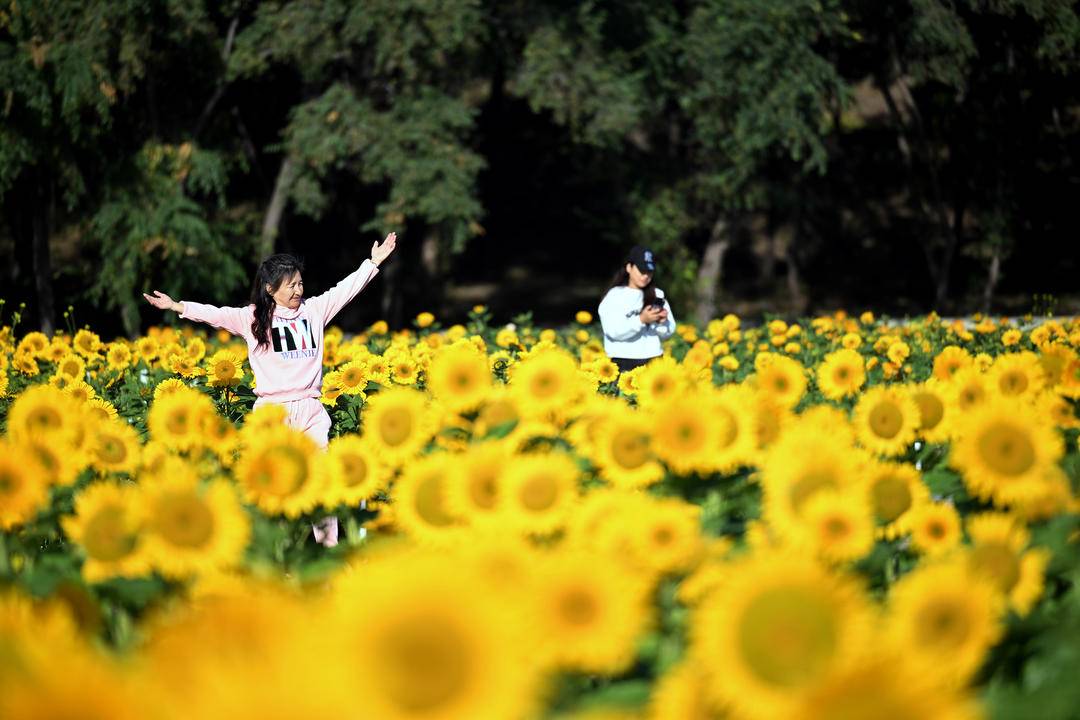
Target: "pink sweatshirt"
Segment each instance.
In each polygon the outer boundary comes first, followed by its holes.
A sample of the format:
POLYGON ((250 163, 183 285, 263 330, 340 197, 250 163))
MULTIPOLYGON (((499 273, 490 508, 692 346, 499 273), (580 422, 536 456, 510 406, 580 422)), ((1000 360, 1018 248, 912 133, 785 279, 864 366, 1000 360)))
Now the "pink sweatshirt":
POLYGON ((302 301, 300 307, 294 310, 276 305, 272 319, 269 346, 259 350, 251 328, 254 318, 254 304, 243 307, 220 307, 183 300, 184 310, 180 317, 223 329, 246 340, 249 360, 256 379, 255 394, 269 402, 284 402, 306 398, 320 398, 321 390, 324 328, 348 302, 362 290, 378 272, 377 265, 366 259, 360 267, 325 293, 302 301))

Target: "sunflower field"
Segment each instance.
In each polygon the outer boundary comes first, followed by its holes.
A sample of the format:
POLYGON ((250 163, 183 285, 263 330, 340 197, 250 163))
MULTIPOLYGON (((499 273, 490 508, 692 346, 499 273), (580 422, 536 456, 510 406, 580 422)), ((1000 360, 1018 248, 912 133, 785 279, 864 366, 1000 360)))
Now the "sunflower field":
POLYGON ((995 319, 882 321, 865 312, 746 327, 734 315, 678 330, 661 359, 623 375, 603 353, 598 327, 584 310, 565 328, 540 330, 526 315, 500 326, 478 305, 465 324, 443 327, 427 312, 408 330, 392 331, 381 321, 356 336, 327 331, 322 400, 335 422, 327 451, 285 425, 276 405, 253 410, 253 381, 242 342, 188 325, 153 328, 143 337, 105 342, 90 328, 20 334, 11 320, 0 335, 0 718, 364 718, 379 720, 594 718, 1073 718, 1080 706, 1080 451, 1080 319, 1014 323, 995 319), (343 541, 331 549, 313 542, 311 524, 328 515, 340 517, 343 541))

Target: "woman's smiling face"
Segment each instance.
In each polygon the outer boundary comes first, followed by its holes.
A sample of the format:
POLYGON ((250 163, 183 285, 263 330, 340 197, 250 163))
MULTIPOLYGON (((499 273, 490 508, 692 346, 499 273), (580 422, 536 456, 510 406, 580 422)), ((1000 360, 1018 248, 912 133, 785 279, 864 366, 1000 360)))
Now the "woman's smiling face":
POLYGON ((299 309, 303 295, 303 281, 300 273, 296 272, 290 277, 284 278, 276 290, 268 285, 266 286, 267 292, 271 295, 278 306, 293 309, 299 309))

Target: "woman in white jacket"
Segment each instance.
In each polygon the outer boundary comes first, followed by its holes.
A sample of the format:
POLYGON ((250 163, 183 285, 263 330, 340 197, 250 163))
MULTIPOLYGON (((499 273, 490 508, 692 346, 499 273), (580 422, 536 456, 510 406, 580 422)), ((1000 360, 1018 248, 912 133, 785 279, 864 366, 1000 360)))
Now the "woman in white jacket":
POLYGON ((672 335, 676 326, 674 316, 662 290, 654 286, 655 261, 652 251, 635 245, 630 252, 625 267, 617 272, 598 309, 604 337, 605 352, 618 366, 621 372, 646 364, 650 360, 663 354, 661 342, 672 335))

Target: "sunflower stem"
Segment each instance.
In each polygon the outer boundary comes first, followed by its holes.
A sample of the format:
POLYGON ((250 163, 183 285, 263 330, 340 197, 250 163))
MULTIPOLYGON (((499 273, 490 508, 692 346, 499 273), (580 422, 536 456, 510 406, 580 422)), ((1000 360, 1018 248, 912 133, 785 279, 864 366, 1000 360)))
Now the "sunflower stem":
POLYGON ((6 539, 6 533, 0 532, 0 577, 7 577, 11 575, 11 568, 9 560, 6 539))

